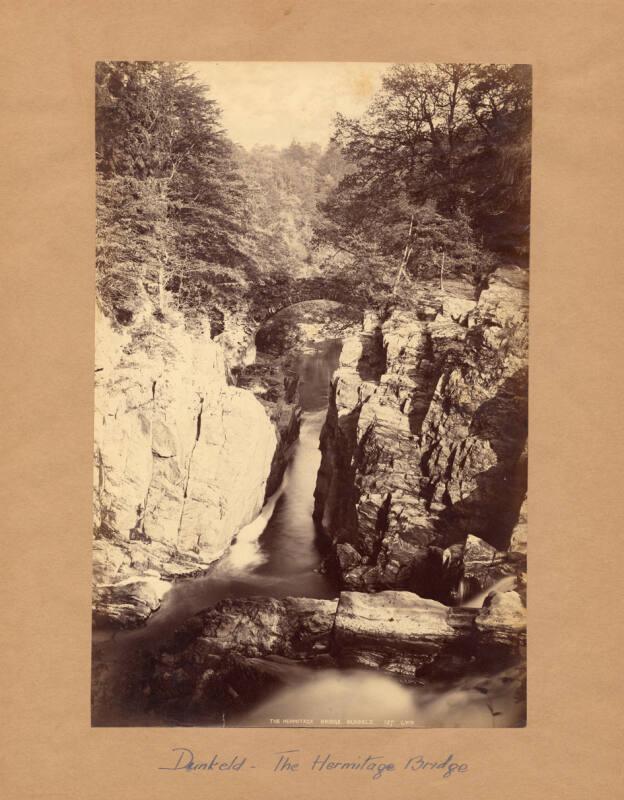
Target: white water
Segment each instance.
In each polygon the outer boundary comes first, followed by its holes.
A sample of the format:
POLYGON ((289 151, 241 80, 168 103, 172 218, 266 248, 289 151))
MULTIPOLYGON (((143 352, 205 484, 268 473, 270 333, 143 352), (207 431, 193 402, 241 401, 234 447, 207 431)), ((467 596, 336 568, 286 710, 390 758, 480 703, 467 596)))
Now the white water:
POLYGON ((357 669, 344 670, 330 669, 319 671, 294 666, 285 680, 288 685, 242 716, 230 720, 230 724, 245 726, 263 726, 273 719, 273 725, 294 724, 301 727, 414 727, 418 728, 441 727, 514 727, 522 724, 523 709, 521 704, 516 703, 509 689, 510 675, 503 673, 486 681, 481 675, 459 680, 451 689, 403 685, 389 675, 369 670, 357 669))
POLYGON ((212 574, 242 574, 268 561, 268 555, 260 545, 260 538, 267 526, 275 510, 277 503, 286 490, 289 478, 287 470, 279 487, 267 501, 261 511, 255 519, 239 531, 235 540, 224 557, 217 564, 212 574))
POLYGON ((476 594, 461 604, 464 607, 477 608, 481 608, 488 595, 493 592, 504 592, 512 590, 516 587, 516 576, 506 576, 493 584, 482 592, 476 594))

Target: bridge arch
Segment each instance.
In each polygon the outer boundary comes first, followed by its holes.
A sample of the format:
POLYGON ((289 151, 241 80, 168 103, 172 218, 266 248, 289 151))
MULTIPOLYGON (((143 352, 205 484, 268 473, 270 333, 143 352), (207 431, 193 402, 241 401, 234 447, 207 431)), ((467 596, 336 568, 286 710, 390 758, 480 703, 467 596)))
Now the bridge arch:
POLYGON ((351 284, 338 278, 328 278, 324 276, 314 276, 314 277, 280 282, 271 287, 269 292, 264 294, 256 304, 254 316, 260 327, 278 314, 286 309, 307 301, 332 301, 363 311, 366 306, 366 300, 362 292, 355 290, 351 284))

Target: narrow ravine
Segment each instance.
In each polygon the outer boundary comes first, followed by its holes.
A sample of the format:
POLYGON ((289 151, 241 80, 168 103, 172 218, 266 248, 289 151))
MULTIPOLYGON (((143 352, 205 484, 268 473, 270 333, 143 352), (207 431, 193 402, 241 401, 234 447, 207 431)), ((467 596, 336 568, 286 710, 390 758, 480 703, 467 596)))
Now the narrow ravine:
MULTIPOLYGON (((313 520, 314 490, 320 461, 319 438, 328 407, 330 378, 338 363, 341 346, 340 340, 315 345, 293 362, 299 377, 299 402, 302 410, 300 431, 279 489, 270 497, 256 519, 241 530, 225 555, 203 576, 176 581, 165 596, 161 607, 141 629, 114 632, 94 631, 94 692, 102 691, 113 697, 101 718, 94 714, 95 725, 175 725, 175 720, 153 712, 145 714, 140 710, 141 698, 128 704, 128 698, 116 698, 104 684, 118 687, 122 671, 158 650, 190 616, 227 598, 262 596, 278 598, 289 596, 335 599, 340 590, 321 569, 322 557, 313 520)), ((274 666, 279 675, 279 687, 250 708, 223 717, 223 725, 244 727, 283 724, 299 726, 336 725, 407 727, 491 726, 493 702, 501 723, 515 725, 517 711, 502 678, 498 685, 489 681, 487 704, 477 675, 451 686, 406 686, 393 676, 364 669, 315 669, 285 660, 274 666)))
MULTIPOLYGON (((286 145, 269 126, 259 143, 228 130, 210 87, 226 73, 169 62, 99 62, 96 79, 97 186, 96 315, 92 610, 93 634, 92 711, 94 725, 463 727, 521 725, 525 721, 527 616, 530 71, 521 65, 385 65, 359 120, 343 113, 345 97, 331 89, 321 104, 336 114, 330 140, 286 145), (430 145, 393 114, 412 95, 437 112, 422 122, 440 142, 460 137, 466 163, 430 163, 430 145), (449 115, 438 101, 453 96, 464 121, 461 132, 449 130, 449 115), (491 165, 512 153, 513 183, 496 181, 491 165), (402 154, 388 144, 397 132, 411 145, 402 154), (498 112, 487 116, 495 94, 498 112)), ((269 94, 284 81, 267 75, 260 81, 269 94)), ((224 108, 235 110, 241 99, 224 90, 224 108)), ((309 124, 290 114, 308 139, 309 124)))
POLYGON ((144 647, 156 643, 191 614, 224 598, 247 596, 251 594, 281 597, 293 595, 323 598, 337 597, 337 590, 326 576, 319 572, 321 556, 316 544, 316 532, 312 517, 314 499, 313 494, 320 460, 319 439, 327 408, 330 378, 337 364, 342 343, 338 341, 317 345, 308 353, 299 356, 294 366, 299 375, 299 402, 302 409, 300 432, 280 487, 269 499, 256 519, 241 530, 225 555, 203 576, 176 581, 163 600, 161 608, 148 621, 145 627, 132 631, 117 632, 113 641, 141 642, 144 647))

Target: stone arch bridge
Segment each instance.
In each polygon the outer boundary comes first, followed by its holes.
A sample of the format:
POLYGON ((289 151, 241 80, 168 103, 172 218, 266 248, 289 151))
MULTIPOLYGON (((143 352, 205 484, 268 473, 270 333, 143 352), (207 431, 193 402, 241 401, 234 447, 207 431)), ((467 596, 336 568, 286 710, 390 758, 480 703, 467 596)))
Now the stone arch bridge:
POLYGON ((354 290, 353 285, 339 278, 328 278, 321 275, 297 280, 292 279, 281 281, 270 286, 265 286, 260 289, 254 303, 253 314, 256 321, 261 325, 284 309, 305 301, 318 300, 330 300, 354 307, 363 309, 366 305, 365 293, 360 289, 354 290))

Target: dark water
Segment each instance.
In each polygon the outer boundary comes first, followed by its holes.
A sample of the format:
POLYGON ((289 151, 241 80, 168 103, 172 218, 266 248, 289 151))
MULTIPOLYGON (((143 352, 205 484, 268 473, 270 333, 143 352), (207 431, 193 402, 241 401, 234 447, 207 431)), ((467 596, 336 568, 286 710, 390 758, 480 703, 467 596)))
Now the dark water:
MULTIPOLYGON (((300 376, 299 394, 302 411, 300 438, 295 445, 281 486, 269 500, 256 520, 240 531, 228 552, 202 577, 177 581, 162 601, 162 606, 145 627, 134 631, 94 634, 95 664, 106 664, 122 670, 136 652, 157 649, 189 616, 226 598, 262 595, 275 597, 300 596, 335 599, 339 592, 319 570, 321 559, 312 517, 314 488, 320 462, 319 439, 327 408, 330 378, 339 361, 340 341, 317 346, 314 351, 300 357, 296 367, 300 376)), ((284 687, 250 710, 228 720, 227 725, 244 726, 290 725, 311 726, 335 725, 406 727, 486 726, 518 724, 518 709, 509 696, 504 680, 490 686, 487 705, 476 677, 442 691, 429 688, 404 686, 388 675, 368 670, 316 670, 295 664, 284 664, 281 668, 284 687), (492 714, 493 702, 496 706, 496 719, 492 714)), ((113 724, 155 724, 126 717, 120 708, 113 724)))

